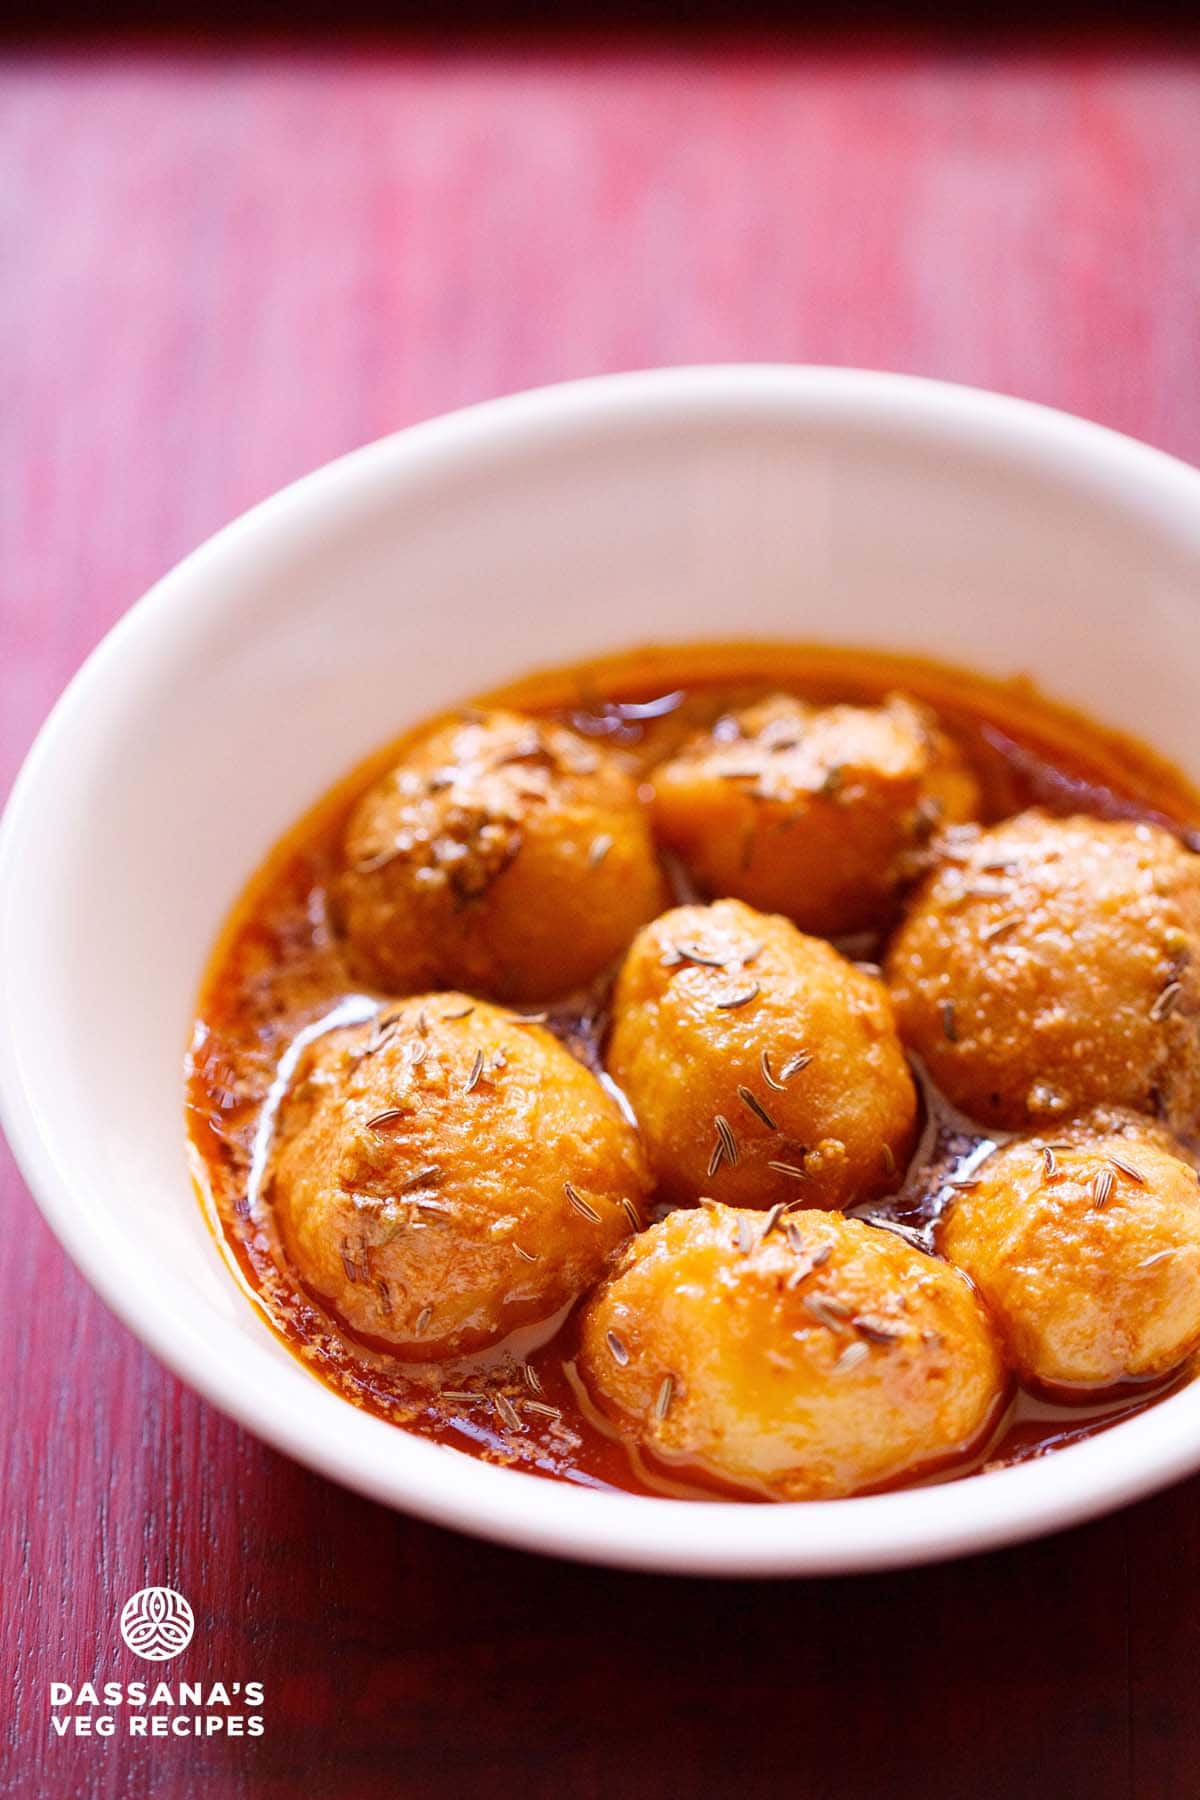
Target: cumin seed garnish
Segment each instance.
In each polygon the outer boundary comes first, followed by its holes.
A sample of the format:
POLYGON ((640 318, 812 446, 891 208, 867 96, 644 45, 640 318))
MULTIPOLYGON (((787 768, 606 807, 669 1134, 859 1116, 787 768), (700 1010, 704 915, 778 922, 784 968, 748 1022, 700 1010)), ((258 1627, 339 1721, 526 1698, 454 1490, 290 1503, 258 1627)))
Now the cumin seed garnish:
POLYGON ((942 1003, 941 1012, 942 1027, 944 1036, 950 1042, 955 1044, 958 1040, 956 1013, 956 1002, 952 999, 947 999, 942 1003))
POLYGON ((1008 915, 988 925, 980 934, 980 939, 984 944, 993 942, 1013 930, 1021 922, 1017 915, 1008 915))
POLYGON ((422 1309, 416 1320, 414 1330, 417 1337, 423 1336, 432 1318, 433 1310, 432 1305, 428 1305, 422 1309))
POLYGON ((720 969, 726 967, 729 962, 738 959, 717 956, 694 944, 681 944, 673 947, 675 954, 679 959, 704 967, 720 969))
POLYGON ((735 1134, 728 1120, 721 1113, 714 1116, 713 1124, 725 1157, 733 1167, 740 1161, 740 1148, 735 1134))
POLYGON ((481 1048, 476 1053, 464 1090, 464 1094, 472 1094, 482 1075, 484 1066, 484 1053, 481 1048))
POLYGON ((441 1179, 442 1171, 440 1165, 430 1165, 408 1178, 395 1190, 398 1195, 410 1192, 416 1189, 434 1185, 441 1179))
POLYGON ((628 1348, 623 1340, 615 1331, 610 1329, 606 1333, 606 1345, 614 1361, 622 1368, 628 1366, 630 1358, 628 1348))
POLYGON ((758 1243, 762 1244, 776 1227, 782 1215, 788 1210, 787 1203, 779 1202, 772 1206, 766 1214, 758 1238, 758 1243))
POLYGON ((780 1081, 785 1084, 810 1064, 813 1059, 811 1053, 800 1051, 787 1060, 779 1072, 780 1081))
MULTIPOLYGON (((707 1178, 711 1180, 718 1171, 725 1158, 725 1151, 723 1141, 718 1137, 712 1150, 707 1168, 707 1178)), ((715 1202, 707 1202, 711 1205, 715 1205, 715 1202)))
POLYGON ((403 1109, 395 1107, 385 1109, 366 1121, 366 1128, 373 1131, 377 1131, 403 1116, 403 1109))
POLYGON ((806 1179, 806 1172, 802 1166, 779 1160, 769 1160, 766 1166, 776 1172, 798 1179, 806 1179))
POLYGON ((541 1401, 523 1399, 521 1404, 524 1411, 549 1418, 555 1419, 562 1418, 561 1409, 550 1404, 541 1401))
POLYGON ((1150 1016, 1153 1021, 1158 1022, 1168 1017, 1174 1009, 1182 995, 1183 989, 1182 983, 1176 979, 1167 983, 1158 995, 1150 1011, 1150 1016))
POLYGON ((602 863, 612 847, 614 839, 608 834, 599 834, 592 840, 588 854, 588 867, 593 868, 597 867, 602 863))
POLYGON ((868 1345, 860 1339, 848 1345, 841 1353, 832 1366, 831 1373, 836 1376, 847 1373, 860 1364, 869 1354, 868 1345))
POLYGON ((533 1394, 540 1395, 545 1391, 539 1375, 533 1365, 527 1362, 522 1365, 522 1376, 525 1384, 533 1394))
POLYGON ((526 1263, 530 1264, 535 1263, 538 1259, 536 1255, 528 1251, 521 1245, 514 1241, 512 1247, 519 1259, 526 1263))
POLYGON ((794 1290, 816 1270, 828 1262, 832 1253, 831 1246, 825 1243, 810 1253, 806 1252, 805 1241, 801 1233, 790 1223, 786 1226, 789 1243, 800 1259, 795 1270, 791 1273, 786 1284, 788 1290, 794 1290))
POLYGON ((759 983, 755 982, 746 989, 723 1000, 718 1000, 715 1004, 718 1010, 737 1010, 749 1004, 758 997, 761 990, 759 983))
POLYGON ((778 1130, 778 1125, 766 1108, 748 1087, 739 1084, 737 1091, 741 1101, 768 1129, 773 1131, 778 1130))
POLYGON ((632 1231, 637 1232, 642 1229, 642 1222, 641 1217, 634 1203, 627 1197, 622 1197, 618 1202, 629 1224, 632 1231))
POLYGON ((785 1084, 776 1078, 771 1071, 768 1052, 764 1049, 760 1056, 760 1067, 764 1080, 771 1089, 780 1092, 784 1091, 785 1084))
POLYGON ((942 1186, 957 1192, 967 1192, 972 1191, 980 1185, 980 1177, 968 1177, 966 1178, 952 1178, 944 1181, 942 1186))
POLYGON ((549 1017, 548 1012, 543 1011, 531 1014, 513 1015, 512 1022, 521 1025, 528 1026, 545 1024, 549 1017))
POLYGON ((358 1271, 349 1251, 348 1239, 342 1238, 340 1246, 340 1255, 347 1280, 352 1284, 357 1284, 358 1278, 358 1271))
POLYGON ((1044 1171, 1044 1177, 1046 1181, 1054 1180, 1059 1173, 1059 1167, 1053 1146, 1043 1145, 1042 1152, 1044 1171))
POLYGON ((923 1253, 928 1254, 928 1246, 917 1229, 902 1222, 880 1214, 862 1214, 863 1221, 870 1226, 890 1232, 923 1253))
POLYGON ((737 1230, 737 1249, 739 1254, 745 1256, 754 1248, 757 1241, 753 1226, 747 1218, 742 1217, 738 1219, 737 1230))
POLYGON ((1110 1200, 1115 1183, 1115 1176, 1112 1168, 1107 1166, 1097 1171, 1091 1183, 1092 1205, 1095 1210, 1103 1210, 1110 1200))
POLYGON ((473 1003, 463 1008, 455 1011, 441 1014, 441 1022, 453 1022, 461 1020, 471 1015, 476 1010, 473 1003))
POLYGON ((888 1345, 897 1341, 901 1333, 876 1316, 869 1314, 858 1314, 852 1318, 851 1323, 860 1336, 869 1342, 878 1345, 888 1345))
POLYGON ((1139 1186, 1146 1186, 1146 1177, 1137 1167, 1121 1158, 1109 1155, 1108 1161, 1115 1169, 1139 1186))
POLYGON ((504 1394, 498 1393, 493 1396, 493 1404, 496 1412, 502 1422, 509 1430, 520 1431, 524 1429, 520 1417, 512 1403, 504 1394))
POLYGON ((822 1294, 810 1294, 802 1297, 802 1304, 814 1319, 825 1328, 836 1333, 844 1333, 849 1315, 848 1309, 840 1303, 822 1294))
POLYGON ((569 1181, 563 1181, 563 1191, 568 1201, 577 1212, 592 1223, 601 1223, 601 1215, 579 1192, 575 1186, 569 1181))
POLYGON ((401 850, 393 846, 377 852, 358 862, 354 866, 354 872, 360 874, 367 874, 376 872, 395 860, 403 854, 401 850))
POLYGON ((674 1391, 674 1377, 668 1373, 663 1379, 659 1387, 655 1403, 655 1417, 660 1422, 666 1418, 672 1402, 674 1391))
POLYGON ((440 1398, 458 1403, 486 1403, 489 1397, 482 1392, 467 1390, 456 1390, 442 1389, 440 1398))

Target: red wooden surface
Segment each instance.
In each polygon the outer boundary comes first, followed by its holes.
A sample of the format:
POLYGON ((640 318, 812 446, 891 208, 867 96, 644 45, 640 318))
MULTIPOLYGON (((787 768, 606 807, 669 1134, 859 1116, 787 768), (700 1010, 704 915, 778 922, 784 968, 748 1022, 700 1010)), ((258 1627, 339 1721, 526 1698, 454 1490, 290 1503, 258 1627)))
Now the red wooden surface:
MULTIPOLYGON (((916 54, 501 53, 42 55, 0 68, 0 786, 7 787, 43 713, 86 651, 156 575, 246 504, 333 454, 430 413, 517 387, 610 368, 709 359, 805 359, 916 370, 999 387, 1084 412, 1200 462, 1200 60, 1168 56, 916 54)), ((773 1795, 1195 1795, 1200 1788, 1200 1481, 1055 1541, 947 1568, 844 1582, 709 1585, 593 1572, 517 1556, 425 1528, 346 1495, 260 1447, 170 1379, 89 1294, 50 1238, 8 1159, 0 1160, 0 1386, 5 1406, 0 1557, 6 1793, 23 1796, 351 1795, 773 1795), (144 1675, 116 1638, 119 1605, 147 1581, 178 1585, 197 1609, 197 1642, 170 1675, 266 1683, 262 1740, 56 1741, 48 1728, 48 1683, 144 1675)))

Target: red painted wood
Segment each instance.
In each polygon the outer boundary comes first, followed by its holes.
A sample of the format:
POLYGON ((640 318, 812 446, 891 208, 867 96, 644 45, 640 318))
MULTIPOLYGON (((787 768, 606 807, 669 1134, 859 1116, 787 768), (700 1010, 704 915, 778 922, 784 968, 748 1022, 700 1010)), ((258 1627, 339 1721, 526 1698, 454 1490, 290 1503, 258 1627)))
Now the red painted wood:
MULTIPOLYGON (((1083 412, 1200 461, 1200 59, 937 54, 514 54, 39 55, 0 68, 0 786, 6 787, 45 710, 86 651, 147 584, 210 531, 279 484, 350 446, 441 409, 531 384, 631 365, 737 358, 805 359, 909 369, 995 386, 1083 412)), ((168 1378, 83 1288, 4 1159, 0 1275, 3 1508, 0 1517, 5 1793, 22 1796, 374 1795, 729 1795, 1194 1795, 1200 1746, 1200 1482, 1058 1540, 955 1567, 840 1583, 710 1585, 586 1572, 445 1536, 346 1495, 258 1446, 168 1378), (266 1682, 266 1736, 257 1742, 55 1742, 48 1731, 47 1683, 143 1674, 117 1641, 115 1614, 145 1582, 176 1583, 197 1608, 197 1641, 173 1675, 266 1682)))

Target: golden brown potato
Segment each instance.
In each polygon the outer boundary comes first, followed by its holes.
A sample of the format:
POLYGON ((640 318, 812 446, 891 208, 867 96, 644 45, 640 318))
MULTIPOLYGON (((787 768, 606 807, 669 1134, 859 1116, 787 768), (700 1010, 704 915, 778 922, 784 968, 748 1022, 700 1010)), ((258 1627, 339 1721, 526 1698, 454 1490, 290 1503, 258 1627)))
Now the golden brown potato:
POLYGON ((893 1236, 837 1214, 808 1211, 783 1216, 707 1206, 673 1213, 632 1241, 583 1313, 579 1369, 590 1393, 620 1432, 664 1461, 773 1498, 792 1500, 841 1496, 914 1476, 980 1445, 999 1414, 1005 1379, 990 1325, 969 1284, 951 1268, 893 1236))
POLYGON ((992 1309, 1023 1377, 1049 1387, 1108 1387, 1123 1380, 1167 1374, 1200 1346, 1200 1193, 1195 1172, 1169 1135, 1149 1122, 1128 1114, 1079 1123, 1060 1132, 1017 1139, 993 1153, 976 1171, 978 1186, 957 1196, 941 1228, 941 1249, 973 1279, 992 1309))
POLYGON ((365 795, 351 814, 344 841, 345 865, 334 895, 335 914, 347 940, 350 966, 357 977, 395 994, 449 985, 507 1000, 552 999, 592 980, 620 956, 637 928, 665 904, 665 889, 634 780, 618 756, 557 725, 501 710, 469 715, 435 729, 413 745, 404 761, 365 795))
POLYGON ((917 872, 917 854, 937 824, 973 817, 979 801, 976 783, 957 750, 925 709, 898 695, 875 707, 841 705, 819 709, 783 695, 727 717, 653 773, 653 818, 658 839, 680 857, 708 894, 735 896, 765 910, 783 912, 806 931, 833 936, 883 926, 891 920, 900 886, 917 872))
POLYGON ((285 1246, 304 1284, 355 1333, 418 1361, 446 1357, 495 1343, 519 1326, 550 1317, 598 1278, 607 1253, 636 1226, 649 1179, 635 1133, 595 1077, 545 1030, 452 992, 412 1000, 374 1023, 330 1033, 310 1049, 281 1122, 273 1182, 274 1205, 285 1246))
POLYGON ((891 945, 886 966, 901 1032, 951 1100, 982 1122, 1014 1129, 1078 1114, 1096 1103, 1119 1104, 1154 1113, 1182 1133, 1194 1126, 1200 1109, 1200 964, 1200 859, 1157 826, 1079 817, 1057 820, 1033 810, 984 832, 954 832, 947 861, 925 883, 891 945))
POLYGON ((671 1199, 688 1202, 704 1191, 729 1204, 768 1207, 780 1201, 839 1207, 896 1185, 912 1146, 918 1104, 883 983, 848 962, 822 940, 802 936, 790 922, 729 900, 670 911, 643 929, 629 952, 616 986, 607 1064, 637 1115, 656 1178, 671 1199))

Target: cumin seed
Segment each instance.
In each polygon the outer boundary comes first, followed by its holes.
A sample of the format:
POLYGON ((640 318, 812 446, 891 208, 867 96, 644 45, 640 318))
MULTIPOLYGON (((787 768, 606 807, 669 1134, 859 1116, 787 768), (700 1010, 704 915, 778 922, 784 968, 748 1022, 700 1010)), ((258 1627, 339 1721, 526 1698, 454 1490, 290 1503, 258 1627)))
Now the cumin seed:
POLYGON ((505 1395, 498 1393, 493 1396, 493 1403, 497 1414, 504 1425, 510 1430, 523 1431, 524 1427, 518 1414, 512 1403, 505 1395))
POLYGON ((1104 1167, 1096 1172, 1091 1184, 1092 1203, 1095 1210, 1103 1210, 1110 1200, 1115 1183, 1114 1171, 1109 1167, 1104 1167))
POLYGON ((762 992, 760 986, 756 981, 746 990, 715 1003, 718 1010, 737 1010, 749 1004, 762 992))
POLYGON ((1166 1019, 1174 1010, 1183 992, 1182 982, 1175 980, 1167 983, 1158 995, 1150 1011, 1150 1018, 1156 1022, 1166 1019))
POLYGON ((366 1128, 373 1131, 378 1131, 403 1116, 403 1109, 395 1107, 385 1109, 366 1121, 366 1128))
POLYGON ((713 1121, 714 1128, 720 1141, 726 1158, 732 1166, 736 1166, 740 1159, 740 1149, 735 1133, 724 1115, 716 1114, 713 1121))
POLYGON ((601 1223, 601 1214, 579 1192, 571 1181, 563 1181, 563 1191, 568 1201, 577 1212, 592 1223, 601 1223))
POLYGON ((748 1087, 739 1084, 737 1091, 741 1101, 768 1129, 773 1131, 778 1130, 778 1125, 766 1108, 748 1087))

